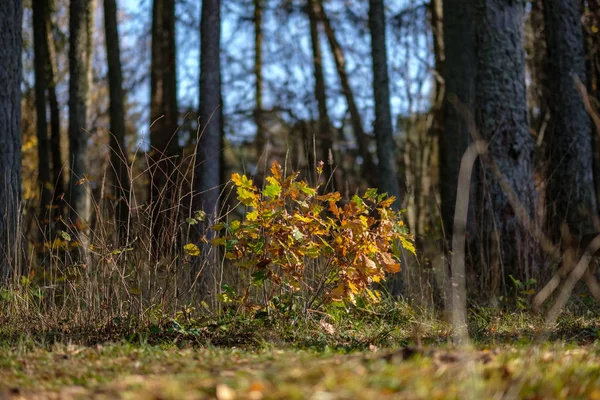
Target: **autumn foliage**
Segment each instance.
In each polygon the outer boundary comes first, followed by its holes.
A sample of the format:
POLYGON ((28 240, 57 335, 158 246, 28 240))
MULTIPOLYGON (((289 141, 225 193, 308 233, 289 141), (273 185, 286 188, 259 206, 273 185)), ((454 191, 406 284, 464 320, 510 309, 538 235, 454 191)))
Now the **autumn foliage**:
MULTIPOLYGON (((260 190, 245 175, 233 174, 232 180, 237 190, 237 197, 241 205, 248 208, 244 219, 218 224, 212 228, 222 233, 212 243, 225 248, 225 256, 237 266, 249 271, 254 285, 259 286, 268 283, 271 288, 282 288, 293 293, 307 289, 313 296, 329 301, 355 301, 355 296, 359 295, 371 302, 378 302, 379 293, 369 288, 371 283, 385 280, 386 274, 400 272, 399 256, 401 248, 414 252, 411 237, 401 218, 401 214, 390 208, 395 199, 384 194, 378 194, 376 189, 368 189, 362 197, 356 195, 343 204, 339 192, 320 194, 318 186, 312 187, 302 180, 298 180, 298 172, 285 177, 281 165, 274 161, 264 189, 260 190)), ((318 177, 322 176, 322 162, 317 168, 318 177)))

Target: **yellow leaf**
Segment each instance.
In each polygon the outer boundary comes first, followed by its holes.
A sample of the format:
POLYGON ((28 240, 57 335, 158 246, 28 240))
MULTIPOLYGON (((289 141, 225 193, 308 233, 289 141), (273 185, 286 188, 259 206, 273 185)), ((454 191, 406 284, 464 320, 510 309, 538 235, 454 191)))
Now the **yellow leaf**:
POLYGON ((403 248, 409 251, 415 255, 416 255, 416 251, 413 243, 411 242, 403 236, 399 237, 403 247, 403 248))
POLYGON ((346 291, 345 287, 341 284, 340 284, 330 292, 330 296, 333 301, 342 301, 345 296, 346 292, 346 291))
POLYGON ((239 173, 233 173, 231 179, 233 181, 236 186, 241 186, 241 177, 239 173))
POLYGON ((198 246, 192 243, 190 243, 184 246, 184 252, 190 256, 195 257, 200 255, 200 250, 198 246))

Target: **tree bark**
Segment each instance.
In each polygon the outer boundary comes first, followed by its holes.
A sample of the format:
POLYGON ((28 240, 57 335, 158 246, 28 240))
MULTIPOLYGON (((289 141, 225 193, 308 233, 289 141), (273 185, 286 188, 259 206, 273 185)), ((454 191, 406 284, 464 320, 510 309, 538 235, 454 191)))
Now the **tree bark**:
POLYGON ((220 192, 220 155, 222 150, 220 101, 221 97, 220 60, 220 0, 205 0, 202 5, 201 26, 200 92, 200 107, 199 112, 202 135, 199 139, 196 177, 197 181, 196 187, 200 208, 210 214, 217 215, 220 192))
POLYGON ((356 104, 353 93, 346 70, 346 63, 343 51, 335 35, 334 30, 322 5, 322 0, 311 1, 313 12, 317 15, 323 24, 326 36, 328 40, 335 63, 337 72, 341 82, 342 90, 347 102, 352 126, 357 142, 360 154, 363 160, 362 170, 364 176, 370 185, 378 188, 378 180, 375 173, 377 169, 369 150, 369 139, 364 130, 361 117, 356 104))
MULTIPOLYGON (((588 80, 588 92, 596 99, 600 99, 600 33, 596 30, 600 24, 600 0, 587 0, 587 7, 585 15, 585 19, 586 59, 586 68, 588 80)), ((593 141, 594 145, 593 149, 594 175, 597 204, 597 212, 600 213, 600 133, 594 123, 593 130, 593 141)))
POLYGON ((52 198, 48 133, 46 91, 47 89, 47 77, 46 73, 47 57, 47 32, 45 24, 47 20, 48 5, 46 0, 40 0, 32 3, 34 40, 34 65, 35 85, 36 107, 36 126, 38 145, 38 184, 40 188, 40 216, 42 224, 49 218, 47 217, 52 198))
POLYGON ((150 130, 151 159, 150 172, 151 179, 150 188, 150 202, 152 206, 153 232, 153 249, 158 250, 164 242, 161 238, 172 237, 172 232, 166 232, 170 229, 169 220, 172 215, 166 215, 171 206, 176 200, 176 158, 179 152, 177 135, 178 121, 175 28, 175 0, 154 0, 152 21, 151 78, 151 97, 150 114, 152 126, 150 130))
POLYGON ((443 105, 444 121, 444 131, 439 137, 440 165, 440 187, 442 220, 446 236, 450 239, 453 233, 453 228, 459 172, 461 159, 469 144, 470 138, 467 121, 468 116, 462 115, 457 109, 454 102, 459 101, 471 115, 475 115, 474 106, 476 66, 472 0, 443 0, 443 30, 445 50, 444 72, 445 90, 445 100, 443 105))
MULTIPOLYGON (((255 85, 255 105, 254 116, 256 128, 256 138, 257 164, 260 164, 260 160, 264 156, 265 146, 267 141, 262 120, 263 114, 263 82, 262 69, 263 65, 262 58, 263 32, 262 26, 263 6, 263 0, 254 0, 254 31, 255 35, 254 40, 254 63, 255 85)), ((260 170, 260 165, 257 165, 257 170, 260 170)))
MULTIPOLYGON (((48 100, 50 112, 50 142, 52 161, 52 172, 55 197, 61 196, 65 193, 64 176, 61 146, 60 110, 56 90, 56 78, 58 67, 57 68, 56 52, 51 15, 52 10, 48 9, 46 15, 46 39, 47 59, 46 64, 48 100)), ((62 203, 58 199, 58 215, 62 215, 62 203)))
MULTIPOLYGON (((533 160, 534 144, 528 126, 525 74, 525 57, 523 43, 524 2, 511 0, 475 0, 474 17, 477 42, 476 49, 477 61, 475 101, 480 133, 487 143, 490 157, 505 177, 506 181, 515 192, 526 213, 534 220, 537 196, 533 178, 534 166, 533 160)), ((495 177, 485 168, 478 181, 479 198, 476 204, 480 258, 477 262, 480 280, 492 279, 491 290, 495 291, 503 278, 505 289, 510 281, 509 276, 524 281, 537 275, 540 265, 539 252, 532 234, 523 228, 518 219, 516 213, 495 177)))
POLYGON ((69 69, 70 73, 69 88, 69 139, 70 157, 69 166, 71 170, 70 181, 70 213, 71 221, 77 229, 84 230, 89 221, 91 214, 91 204, 84 177, 89 173, 88 158, 88 121, 87 117, 92 80, 93 40, 95 0, 72 0, 70 4, 69 25, 70 29, 69 44, 69 69))
MULTIPOLYGON (((219 213, 220 181, 222 145, 222 128, 220 54, 221 4, 220 0, 204 0, 202 4, 201 17, 200 88, 199 119, 201 135, 199 139, 194 178, 195 200, 194 209, 206 211, 209 223, 215 221, 219 213)), ((214 272, 210 267, 203 272, 203 282, 210 290, 214 284, 214 272)), ((213 232, 205 226, 206 235, 210 238, 213 232)))
POLYGON ((0 58, 0 116, 0 188, 0 253, 0 283, 7 283, 17 265, 20 250, 19 246, 20 242, 19 224, 21 204, 21 95, 20 88, 22 76, 22 62, 21 58, 22 44, 22 27, 23 5, 21 0, 6 0, 0 8, 0 50, 3 54, 0 58))
POLYGON ((551 115, 548 132, 548 155, 549 167, 547 179, 547 223, 552 238, 556 241, 560 240, 561 224, 566 223, 572 235, 579 237, 594 230, 592 217, 596 215, 596 197, 594 189, 593 164, 593 144, 591 123, 575 83, 576 78, 585 84, 586 80, 585 54, 580 5, 577 1, 561 0, 544 0, 544 4, 549 80, 548 78, 551 115))
POLYGON ((387 61, 385 12, 383 0, 370 0, 369 17, 369 26, 371 34, 373 85, 375 105, 375 120, 374 129, 377 148, 379 189, 391 196, 395 196, 394 208, 399 210, 400 202, 400 190, 398 179, 396 152, 396 144, 394 140, 390 103, 389 80, 387 61))
MULTIPOLYGON (((333 153, 333 132, 330 118, 328 112, 327 103, 326 86, 323 69, 322 53, 319 38, 318 17, 315 13, 315 8, 313 4, 318 0, 310 0, 311 4, 308 8, 312 51, 313 55, 314 84, 315 96, 317 103, 319 118, 318 131, 319 142, 322 153, 321 157, 325 163, 324 174, 326 181, 331 179, 330 189, 334 189, 335 181, 332 176, 333 170, 333 160, 329 161, 329 152, 333 153)), ((309 167, 314 169, 316 161, 313 152, 313 146, 309 146, 309 160, 311 161, 309 167)), ((324 190, 329 189, 325 186, 324 190)))
POLYGON ((109 108, 110 120, 110 133, 111 163, 113 171, 113 179, 114 195, 116 199, 116 216, 117 232, 122 236, 126 235, 129 212, 129 199, 130 185, 128 169, 128 154, 125 141, 126 128, 125 121, 124 93, 122 85, 122 70, 121 66, 119 37, 117 19, 117 7, 116 0, 104 0, 104 9, 106 44, 108 67, 108 73, 110 104, 109 108))

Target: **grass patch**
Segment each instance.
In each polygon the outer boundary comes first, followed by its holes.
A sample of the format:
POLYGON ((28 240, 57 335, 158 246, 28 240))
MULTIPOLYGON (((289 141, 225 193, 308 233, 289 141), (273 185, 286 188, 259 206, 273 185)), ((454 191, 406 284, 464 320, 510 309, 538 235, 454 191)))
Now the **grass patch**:
POLYGON ((299 399, 308 398, 370 399, 386 396, 420 399, 505 398, 571 398, 594 399, 600 397, 600 348, 597 344, 580 347, 560 344, 525 347, 505 346, 492 349, 447 349, 423 350, 407 348, 354 352, 346 355, 331 351, 320 352, 285 348, 266 348, 259 350, 228 349, 211 347, 205 348, 119 344, 92 347, 54 346, 50 349, 34 348, 24 349, 4 348, 0 356, 0 385, 12 393, 26 398, 59 396, 63 398, 89 398, 94 395, 109 398, 139 398, 170 399, 193 398, 299 399))
POLYGON ((96 336, 73 328, 60 334, 41 331, 33 336, 4 335, 0 351, 0 386, 7 398, 118 398, 171 399, 193 398, 244 399, 369 399, 383 397, 421 399, 505 398, 543 399, 550 398, 600 399, 600 316, 591 308, 583 318, 581 310, 566 311, 553 327, 545 328, 543 319, 524 310, 511 312, 476 307, 469 312, 469 331, 474 343, 469 349, 452 344, 450 326, 434 315, 412 307, 404 301, 368 308, 332 308, 303 315, 287 314, 237 314, 229 311, 217 317, 197 316, 175 317, 135 330, 100 327, 96 336))

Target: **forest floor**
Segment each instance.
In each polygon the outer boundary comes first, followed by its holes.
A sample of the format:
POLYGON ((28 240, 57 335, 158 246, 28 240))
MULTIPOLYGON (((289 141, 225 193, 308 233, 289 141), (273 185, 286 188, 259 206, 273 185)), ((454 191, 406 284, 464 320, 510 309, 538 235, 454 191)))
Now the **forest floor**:
POLYGON ((526 311, 512 312, 478 309, 470 313, 469 330, 472 342, 469 347, 452 344, 447 324, 414 312, 405 306, 394 314, 367 317, 356 311, 341 319, 333 315, 302 324, 287 319, 287 328, 272 321, 234 317, 186 326, 178 323, 161 333, 153 328, 145 333, 108 341, 72 344, 64 337, 50 343, 48 337, 25 335, 18 337, 3 335, 0 344, 0 399, 113 399, 357 399, 397 398, 418 399, 542 399, 563 398, 600 399, 600 314, 588 310, 584 315, 565 312, 551 328, 544 328, 542 319, 526 311))

